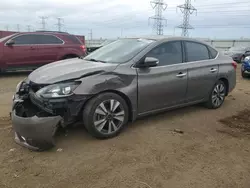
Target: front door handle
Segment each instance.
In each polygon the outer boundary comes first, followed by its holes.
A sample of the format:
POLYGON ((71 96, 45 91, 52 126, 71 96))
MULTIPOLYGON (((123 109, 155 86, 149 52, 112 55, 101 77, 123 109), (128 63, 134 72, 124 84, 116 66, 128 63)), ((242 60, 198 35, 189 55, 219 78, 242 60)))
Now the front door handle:
POLYGON ((30 50, 35 50, 35 48, 34 47, 30 47, 30 50))
POLYGON ((179 77, 183 77, 186 76, 186 73, 183 73, 181 72, 175 76, 179 77))
POLYGON ((216 72, 217 70, 218 69, 211 68, 210 71, 212 73, 216 72))

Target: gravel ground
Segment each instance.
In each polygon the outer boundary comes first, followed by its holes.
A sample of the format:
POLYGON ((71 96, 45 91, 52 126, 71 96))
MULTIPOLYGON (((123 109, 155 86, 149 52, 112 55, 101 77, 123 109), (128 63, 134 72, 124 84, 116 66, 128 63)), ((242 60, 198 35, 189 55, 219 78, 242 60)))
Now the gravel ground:
MULTIPOLYGON (((128 125, 118 137, 107 140, 98 140, 88 135, 84 129, 80 127, 71 129, 66 133, 60 133, 57 137, 57 146, 50 151, 42 152, 33 152, 14 143, 13 134, 8 116, 10 108, 12 95, 19 80, 26 76, 25 74, 11 74, 0 77, 0 187, 21 188, 39 188, 43 187, 58 188, 105 188, 164 188, 168 187, 173 188, 195 187, 200 188, 222 187, 229 188, 250 188, 250 177, 250 137, 246 130, 242 131, 237 130, 237 121, 230 121, 230 118, 236 120, 240 112, 250 107, 250 80, 243 80, 239 75, 240 68, 238 68, 237 87, 227 98, 223 106, 216 110, 208 110, 199 105, 176 110, 145 118, 128 125), (173 129, 180 129, 183 133, 174 132, 173 129), (236 130, 237 134, 231 134, 236 130)), ((248 121, 245 126, 250 126, 248 121)), ((240 123, 244 122, 241 117, 240 123)))

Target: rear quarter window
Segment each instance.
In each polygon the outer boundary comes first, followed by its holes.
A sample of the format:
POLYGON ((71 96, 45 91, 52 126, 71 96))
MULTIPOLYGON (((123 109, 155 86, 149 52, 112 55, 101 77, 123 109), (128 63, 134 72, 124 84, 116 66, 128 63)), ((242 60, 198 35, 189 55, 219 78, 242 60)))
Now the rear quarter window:
POLYGON ((72 43, 77 44, 82 44, 79 39, 75 36, 71 35, 68 35, 64 37, 68 37, 66 38, 72 42, 72 43))
POLYGON ((209 46, 208 45, 209 52, 210 50, 211 58, 212 59, 216 58, 216 57, 218 53, 218 51, 217 51, 213 48, 209 46))

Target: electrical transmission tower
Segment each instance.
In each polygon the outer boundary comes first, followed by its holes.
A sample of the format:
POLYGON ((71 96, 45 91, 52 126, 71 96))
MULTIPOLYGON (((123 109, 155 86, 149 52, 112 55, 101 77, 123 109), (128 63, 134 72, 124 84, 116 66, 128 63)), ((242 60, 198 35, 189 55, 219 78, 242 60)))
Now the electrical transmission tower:
POLYGON ((30 32, 31 30, 31 26, 29 25, 27 25, 27 31, 30 32))
POLYGON ((61 31, 61 29, 63 25, 63 23, 61 22, 65 21, 61 18, 57 18, 57 22, 58 21, 56 25, 58 26, 58 31, 61 31))
POLYGON ((162 12, 166 10, 167 6, 168 5, 164 3, 163 0, 155 0, 150 2, 153 9, 155 9, 155 15, 151 17, 149 17, 149 20, 154 20, 153 29, 156 33, 158 35, 163 35, 163 29, 164 25, 166 25, 167 21, 162 15, 162 12), (165 21, 165 24, 162 24, 164 23, 165 21))
POLYGON ((42 16, 40 17, 42 26, 42 30, 45 30, 46 26, 46 19, 48 19, 48 17, 42 16))
POLYGON ((179 8, 183 14, 183 23, 181 25, 177 26, 177 28, 181 28, 182 30, 182 36, 189 36, 189 29, 194 29, 189 23, 190 15, 194 13, 195 11, 197 15, 197 10, 193 5, 192 7, 191 0, 185 0, 185 4, 177 6, 177 8, 179 8))

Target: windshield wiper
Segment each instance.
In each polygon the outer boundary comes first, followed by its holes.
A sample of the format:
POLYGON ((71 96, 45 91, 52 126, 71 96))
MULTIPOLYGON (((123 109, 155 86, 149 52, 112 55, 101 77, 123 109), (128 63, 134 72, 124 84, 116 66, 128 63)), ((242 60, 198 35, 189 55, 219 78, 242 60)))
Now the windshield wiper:
POLYGON ((99 62, 106 63, 106 61, 99 60, 92 58, 90 59, 84 59, 88 61, 99 62))

